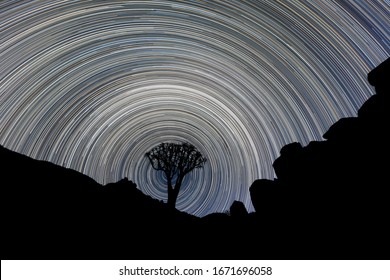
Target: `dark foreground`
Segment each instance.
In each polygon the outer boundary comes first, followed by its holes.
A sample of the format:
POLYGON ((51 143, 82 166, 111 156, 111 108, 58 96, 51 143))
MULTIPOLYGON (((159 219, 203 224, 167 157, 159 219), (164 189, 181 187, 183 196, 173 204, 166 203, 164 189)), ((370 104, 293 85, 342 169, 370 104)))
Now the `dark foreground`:
POLYGON ((324 141, 314 141, 305 147, 295 142, 282 148, 281 155, 273 164, 278 180, 257 180, 250 186, 251 198, 257 212, 248 214, 239 202, 234 203, 230 210, 230 215, 217 213, 201 218, 170 209, 163 203, 143 194, 130 180, 124 179, 116 183, 103 186, 83 174, 46 162, 34 160, 0 146, 2 232, 1 259, 390 259, 390 236, 388 228, 390 209, 390 190, 388 182, 389 163, 388 118, 390 87, 390 58, 369 73, 368 80, 377 93, 366 101, 357 113, 357 117, 340 119, 324 135, 324 141))

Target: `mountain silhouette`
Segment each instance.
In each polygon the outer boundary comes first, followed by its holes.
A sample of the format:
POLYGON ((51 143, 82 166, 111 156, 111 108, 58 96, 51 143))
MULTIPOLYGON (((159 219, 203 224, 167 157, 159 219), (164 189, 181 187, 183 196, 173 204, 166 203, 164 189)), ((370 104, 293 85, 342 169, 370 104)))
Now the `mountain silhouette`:
POLYGON ((272 180, 258 179, 249 188, 256 213, 248 213, 241 201, 235 201, 227 213, 213 213, 201 218, 168 208, 166 204, 142 193, 135 184, 126 178, 103 186, 81 173, 44 161, 39 161, 0 146, 2 233, 1 259, 384 259, 389 259, 389 232, 387 228, 390 213, 388 205, 390 192, 387 181, 389 145, 387 138, 389 96, 390 58, 368 74, 368 80, 377 93, 368 99, 359 110, 356 117, 344 118, 333 124, 323 136, 324 141, 313 141, 304 147, 299 143, 291 143, 281 148, 280 155, 273 163, 277 179, 272 180))

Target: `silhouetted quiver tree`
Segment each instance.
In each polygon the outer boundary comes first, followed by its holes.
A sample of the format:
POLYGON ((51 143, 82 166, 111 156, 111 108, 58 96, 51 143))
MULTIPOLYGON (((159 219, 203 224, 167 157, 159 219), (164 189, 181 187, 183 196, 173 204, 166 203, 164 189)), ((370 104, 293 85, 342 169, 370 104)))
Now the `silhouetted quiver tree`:
POLYGON ((175 208, 176 201, 180 190, 181 185, 186 174, 187 174, 196 168, 202 168, 207 160, 196 147, 188 143, 183 143, 179 144, 175 143, 161 143, 146 154, 149 159, 152 166, 155 170, 160 170, 164 172, 167 179, 168 195, 168 206, 175 208))

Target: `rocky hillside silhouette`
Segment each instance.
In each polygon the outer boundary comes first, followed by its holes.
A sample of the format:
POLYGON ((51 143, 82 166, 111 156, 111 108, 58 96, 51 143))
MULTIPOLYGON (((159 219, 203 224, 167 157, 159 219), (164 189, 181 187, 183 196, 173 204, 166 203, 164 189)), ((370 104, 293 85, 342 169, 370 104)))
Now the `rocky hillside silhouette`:
POLYGON ((324 141, 313 141, 304 147, 299 143, 292 143, 282 148, 280 157, 273 164, 278 179, 272 180, 256 180, 249 189, 256 213, 248 213, 241 201, 235 201, 227 213, 213 213, 202 218, 168 208, 166 204, 143 194, 128 178, 103 186, 81 173, 43 161, 39 161, 0 147, 2 232, 1 259, 384 259, 389 259, 389 232, 387 228, 389 217, 389 190, 387 178, 389 146, 387 138, 389 96, 390 58, 369 73, 368 80, 375 88, 376 94, 364 103, 356 117, 340 119, 324 135, 324 141))
POLYGON ((1 253, 3 258, 24 259, 49 258, 85 258, 89 259, 100 258, 144 258, 149 256, 162 257, 159 251, 166 253, 161 247, 168 235, 178 226, 187 229, 195 227, 200 218, 179 211, 168 209, 164 203, 145 195, 137 188, 135 184, 126 178, 118 182, 102 186, 87 176, 73 170, 64 168, 45 161, 39 161, 14 152, 0 146, 0 163, 2 177, 1 190, 1 199, 3 238, 1 253), (156 254, 150 254, 152 249, 156 254))
POLYGON ((212 259, 234 258, 237 252, 244 253, 245 247, 238 247, 235 251, 231 248, 233 229, 237 226, 241 226, 242 232, 235 237, 247 235, 250 223, 244 223, 245 219, 238 218, 247 212, 244 206, 237 202, 238 207, 232 207, 232 215, 218 214, 202 218, 168 208, 166 204, 142 193, 134 183, 125 178, 117 182, 103 186, 87 176, 75 171, 44 161, 39 161, 12 151, 0 146, 0 168, 2 176, 1 185, 2 235, 3 239, 1 249, 2 259, 152 259, 183 258, 190 259, 198 257, 212 259))
POLYGON ((358 111, 357 117, 344 118, 333 124, 323 136, 324 141, 313 141, 304 147, 299 143, 291 143, 281 148, 280 155, 273 163, 277 179, 273 180, 256 180, 250 188, 252 201, 258 217, 266 217, 279 225, 273 225, 280 231, 293 230, 294 239, 305 245, 305 239, 314 239, 313 246, 318 247, 328 256, 354 258, 390 258, 388 221, 390 217, 390 188, 388 183, 389 157, 389 145, 388 132, 389 122, 388 111, 390 107, 390 59, 388 59, 368 74, 368 80, 375 88, 376 94, 368 99, 358 111))

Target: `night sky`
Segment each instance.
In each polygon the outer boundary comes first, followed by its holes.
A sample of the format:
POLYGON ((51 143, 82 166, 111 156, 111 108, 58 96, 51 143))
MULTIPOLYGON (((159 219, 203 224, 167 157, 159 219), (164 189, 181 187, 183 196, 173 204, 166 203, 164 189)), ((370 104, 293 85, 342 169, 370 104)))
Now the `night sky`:
POLYGON ((144 153, 163 141, 189 141, 209 159, 204 168, 195 170, 186 177, 177 201, 177 209, 200 216, 228 210, 234 200, 240 200, 253 212, 248 188, 256 178, 274 179, 272 164, 285 144, 297 141, 305 145, 314 140, 322 140, 322 134, 341 117, 356 116, 358 109, 375 91, 367 82, 367 73, 390 56, 390 1, 332 1, 328 0, 292 1, 262 0, 190 1, 10 1, 0 1, 0 144, 10 149, 38 159, 46 160, 81 172, 104 184, 128 177, 146 194, 165 202, 167 195, 164 173, 154 171, 144 153))

